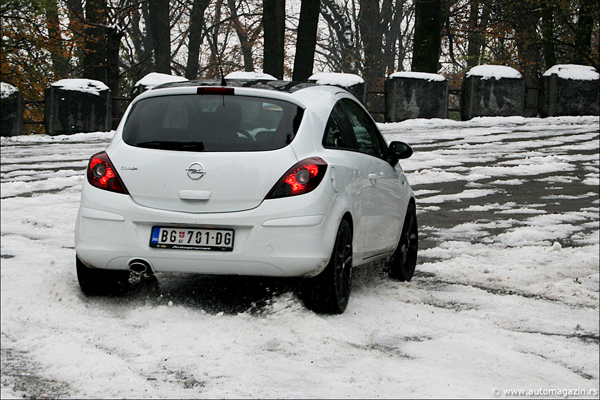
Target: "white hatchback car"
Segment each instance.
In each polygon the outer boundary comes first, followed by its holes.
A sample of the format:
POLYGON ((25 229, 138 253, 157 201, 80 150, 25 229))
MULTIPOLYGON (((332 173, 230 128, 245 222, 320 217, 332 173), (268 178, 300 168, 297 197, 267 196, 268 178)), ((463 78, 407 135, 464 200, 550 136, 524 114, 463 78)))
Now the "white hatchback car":
POLYGON ((163 272, 284 277, 304 277, 299 293, 307 308, 324 313, 342 313, 347 305, 351 287, 352 267, 389 257, 390 276, 400 280, 411 280, 416 264, 418 238, 414 196, 398 161, 413 154, 409 145, 394 141, 388 146, 368 113, 352 95, 341 88, 279 81, 253 82, 230 81, 224 86, 208 82, 167 84, 138 96, 129 107, 108 148, 90 159, 83 188, 75 235, 78 279, 83 292, 90 295, 122 292, 130 286, 131 276, 163 272))

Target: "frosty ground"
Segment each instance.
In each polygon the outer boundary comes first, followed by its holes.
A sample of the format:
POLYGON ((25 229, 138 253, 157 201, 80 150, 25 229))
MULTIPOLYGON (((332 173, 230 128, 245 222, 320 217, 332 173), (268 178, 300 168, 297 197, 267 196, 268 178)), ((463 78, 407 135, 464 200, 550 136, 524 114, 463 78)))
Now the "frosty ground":
POLYGON ((348 310, 341 316, 320 316, 306 310, 293 292, 294 281, 160 274, 157 282, 145 282, 126 298, 86 298, 79 290, 75 273, 73 232, 85 164, 90 155, 105 148, 111 132, 54 137, 30 136, 2 139, 1 212, 1 302, 2 398, 21 397, 104 398, 306 398, 509 397, 512 389, 558 397, 599 397, 599 129, 597 117, 563 117, 559 118, 478 118, 464 123, 448 120, 416 120, 380 126, 388 140, 404 140, 413 146, 416 154, 401 163, 416 193, 420 228, 420 251, 416 277, 408 284, 388 280, 380 263, 357 270, 348 310))

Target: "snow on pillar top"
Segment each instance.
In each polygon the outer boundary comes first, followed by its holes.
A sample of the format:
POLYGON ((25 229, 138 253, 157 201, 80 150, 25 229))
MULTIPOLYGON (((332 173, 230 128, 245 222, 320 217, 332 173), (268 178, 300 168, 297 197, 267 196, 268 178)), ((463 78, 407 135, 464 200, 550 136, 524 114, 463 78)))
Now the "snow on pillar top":
POLYGON ((569 64, 560 64, 552 67, 545 72, 542 76, 550 76, 554 74, 562 79, 573 80, 596 80, 600 79, 600 75, 594 67, 581 65, 569 64))
POLYGON ((355 85, 364 83, 364 79, 357 75, 348 73, 324 73, 316 73, 308 78, 308 82, 315 83, 321 85, 328 85, 339 86, 347 88, 351 87, 355 85))
POLYGON ((180 76, 178 76, 160 73, 153 72, 148 74, 141 79, 135 83, 134 88, 140 86, 144 88, 144 90, 149 90, 156 86, 166 83, 177 82, 184 82, 189 80, 185 78, 180 76))
POLYGON ((510 67, 505 66, 493 65, 480 65, 472 68, 466 75, 466 77, 476 76, 483 80, 494 79, 498 80, 506 78, 509 79, 521 79, 522 77, 521 73, 515 69, 510 67))
POLYGON ((241 80, 256 81, 258 80, 262 81, 269 80, 278 80, 274 76, 265 73, 259 72, 249 72, 239 71, 237 72, 233 72, 228 74, 224 79, 237 80, 241 80))
POLYGON ((96 95, 100 95, 101 92, 107 91, 110 89, 103 82, 95 80, 87 79, 63 79, 51 84, 52 87, 59 88, 65 90, 82 92, 96 95))
POLYGON ((430 81, 444 81, 447 79, 443 76, 438 74, 427 73, 421 72, 407 72, 401 71, 403 72, 396 72, 390 75, 389 74, 389 79, 398 78, 420 79, 430 81))
POLYGON ((7 98, 14 94, 14 93, 19 92, 17 88, 7 83, 1 82, 0 85, 0 97, 3 99, 7 98))

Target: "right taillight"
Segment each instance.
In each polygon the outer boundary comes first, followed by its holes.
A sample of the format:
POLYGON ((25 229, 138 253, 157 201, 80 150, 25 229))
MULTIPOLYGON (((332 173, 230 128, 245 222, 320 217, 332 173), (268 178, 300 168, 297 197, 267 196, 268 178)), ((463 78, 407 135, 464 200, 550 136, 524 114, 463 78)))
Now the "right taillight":
POLYGON ((266 198, 271 199, 286 197, 304 194, 310 192, 316 188, 322 180, 327 169, 327 163, 322 159, 318 157, 314 157, 300 161, 293 166, 282 176, 269 193, 266 198))
POLYGON ((101 152, 91 157, 87 169, 87 178, 89 183, 94 186, 101 189, 124 194, 128 194, 128 192, 116 171, 106 152, 101 152))

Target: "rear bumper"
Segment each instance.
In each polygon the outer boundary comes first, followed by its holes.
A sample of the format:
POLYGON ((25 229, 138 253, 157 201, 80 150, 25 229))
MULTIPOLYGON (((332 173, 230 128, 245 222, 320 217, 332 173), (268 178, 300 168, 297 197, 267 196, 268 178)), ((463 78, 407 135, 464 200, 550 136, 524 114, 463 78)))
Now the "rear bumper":
POLYGON ((142 259, 149 263, 154 272, 183 272, 207 274, 272 276, 314 276, 323 270, 329 261, 333 247, 336 233, 341 217, 331 212, 331 196, 326 185, 308 194, 284 199, 266 200, 255 209, 240 212, 226 213, 194 214, 153 209, 136 204, 129 196, 104 191, 91 187, 84 181, 81 207, 78 214, 75 234, 77 255, 82 262, 91 267, 110 269, 127 269, 131 260, 142 259), (150 248, 149 244, 152 226, 168 226, 231 229, 235 231, 234 248, 231 252, 150 248))

